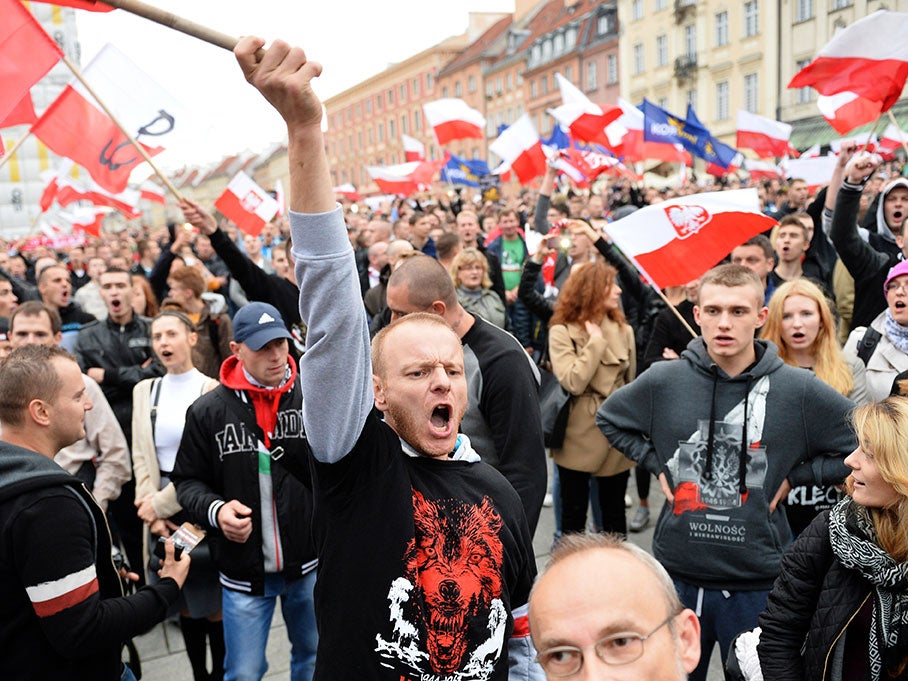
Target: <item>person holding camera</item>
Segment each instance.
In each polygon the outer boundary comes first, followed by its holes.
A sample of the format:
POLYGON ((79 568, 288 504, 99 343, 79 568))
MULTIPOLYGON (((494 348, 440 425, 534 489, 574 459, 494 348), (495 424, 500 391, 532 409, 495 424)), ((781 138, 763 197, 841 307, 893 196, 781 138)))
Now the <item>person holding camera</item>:
MULTIPOLYGON (((168 537, 178 528, 184 517, 170 478, 184 428, 187 408, 199 397, 219 385, 193 365, 193 350, 199 340, 196 327, 187 315, 180 311, 169 309, 160 313, 151 323, 151 337, 153 351, 167 371, 163 377, 143 380, 133 389, 132 436, 132 457, 136 483, 136 505, 138 515, 148 528, 145 537, 144 564, 148 564, 149 542, 168 537)), ((223 677, 225 651, 221 611, 221 591, 207 543, 201 543, 193 553, 195 564, 181 597, 173 610, 180 613, 180 626, 195 681, 220 681, 223 677), (212 672, 206 670, 206 653, 211 646, 212 672)), ((148 574, 149 583, 155 583, 155 574, 148 574)))
POLYGON ((57 346, 31 345, 17 348, 0 366, 0 416, 3 428, 0 444, 0 625, 0 678, 24 680, 66 679, 92 681, 134 681, 135 675, 121 663, 122 644, 164 619, 168 608, 176 602, 189 569, 189 555, 176 560, 172 541, 166 543, 160 582, 124 598, 120 575, 114 567, 110 534, 104 514, 84 484, 52 462, 56 452, 84 437, 84 414, 92 408, 81 371, 73 356, 57 346))

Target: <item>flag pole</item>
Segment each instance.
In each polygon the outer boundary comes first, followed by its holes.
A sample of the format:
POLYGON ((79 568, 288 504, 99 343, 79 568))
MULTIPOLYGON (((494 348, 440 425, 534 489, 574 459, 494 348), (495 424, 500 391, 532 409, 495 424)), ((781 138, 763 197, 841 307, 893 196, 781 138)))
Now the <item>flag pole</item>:
POLYGON ((878 118, 873 124, 864 143, 858 151, 864 151, 869 144, 871 140, 875 134, 878 127, 880 123, 883 119, 883 114, 881 113, 878 118))
POLYGON ((155 164, 145 149, 122 124, 119 120, 100 98, 86 81, 80 71, 72 62, 69 58, 64 55, 63 60, 66 65, 77 79, 124 135, 130 143, 138 152, 177 200, 181 201, 185 199, 180 192, 155 164))
POLYGON ((2 168, 8 161, 21 147, 24 143, 31 135, 31 131, 29 131, 20 138, 8 152, 7 151, 1 159, 0 157, 0 168, 2 168))
POLYGON ((891 122, 899 131, 899 136, 902 147, 908 156, 908 142, 906 142, 903 131, 898 123, 890 108, 887 112, 889 118, 891 122))

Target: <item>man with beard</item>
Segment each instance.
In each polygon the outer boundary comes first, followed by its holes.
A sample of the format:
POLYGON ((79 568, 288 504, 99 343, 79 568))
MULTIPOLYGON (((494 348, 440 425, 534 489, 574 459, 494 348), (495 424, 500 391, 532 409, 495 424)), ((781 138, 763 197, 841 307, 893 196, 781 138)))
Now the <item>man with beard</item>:
POLYGON ((541 669, 530 661, 531 645, 525 630, 525 607, 535 568, 530 535, 519 497, 502 475, 480 460, 466 438, 457 432, 468 401, 463 352, 458 335, 439 315, 408 314, 377 334, 370 358, 367 322, 362 312, 357 273, 341 212, 335 201, 320 126, 322 106, 308 82, 321 71, 298 49, 276 40, 260 60, 255 55, 263 40, 246 36, 234 50, 246 76, 281 113, 288 125, 291 176, 290 215, 301 318, 311 325, 300 369, 304 395, 303 413, 315 500, 314 535, 321 563, 315 597, 320 639, 314 679, 414 680, 428 678, 480 681, 541 678, 541 669), (384 413, 384 422, 373 414, 373 405, 384 413))
POLYGON ((696 613, 682 606, 671 579, 659 562, 641 548, 608 535, 574 535, 564 536, 554 551, 546 569, 534 586, 530 601, 529 620, 533 640, 539 652, 538 660, 551 680, 569 676, 575 680, 604 679, 619 681, 684 681, 700 659, 700 627, 696 613))

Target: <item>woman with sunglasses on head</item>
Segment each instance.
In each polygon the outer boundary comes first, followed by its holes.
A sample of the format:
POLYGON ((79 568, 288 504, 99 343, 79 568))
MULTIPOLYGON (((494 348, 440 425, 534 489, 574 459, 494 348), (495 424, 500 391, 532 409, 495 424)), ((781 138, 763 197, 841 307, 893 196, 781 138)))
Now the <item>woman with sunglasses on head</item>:
POLYGON ((845 681, 883 681, 908 678, 908 531, 908 402, 908 398, 892 397, 857 408, 852 418, 859 445, 844 461, 852 471, 846 482, 848 495, 830 511, 820 514, 783 557, 780 573, 758 622, 762 628, 758 651, 764 679, 791 681, 841 679, 845 681))
MULTIPOLYGON (((148 544, 169 536, 183 521, 174 486, 168 477, 174 465, 185 425, 186 410, 200 396, 217 386, 218 382, 201 373, 193 364, 193 348, 199 340, 193 322, 181 311, 167 309, 156 316, 151 325, 152 348, 167 371, 164 377, 140 381, 133 390, 132 453, 136 485, 136 504, 139 516, 148 527, 146 553, 150 553, 148 544)), ((221 620, 221 596, 218 575, 209 555, 207 542, 202 541, 192 552, 193 567, 185 584, 179 604, 180 624, 195 681, 219 681, 223 678, 224 638, 221 620), (207 639, 211 649, 213 668, 210 673, 206 670, 207 639)), ((153 580, 153 571, 149 570, 149 579, 153 580)))

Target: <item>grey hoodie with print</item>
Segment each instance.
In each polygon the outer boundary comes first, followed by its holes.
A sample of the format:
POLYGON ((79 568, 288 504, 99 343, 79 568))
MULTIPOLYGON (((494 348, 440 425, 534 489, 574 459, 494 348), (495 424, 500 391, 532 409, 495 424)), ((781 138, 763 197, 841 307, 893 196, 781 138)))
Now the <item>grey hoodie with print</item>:
POLYGON ((705 589, 758 590, 770 588, 778 573, 782 553, 792 538, 783 508, 770 513, 769 504, 786 477, 792 485, 841 483, 848 473, 842 458, 856 446, 846 415, 855 405, 807 371, 783 364, 772 342, 755 340, 756 362, 736 377, 729 377, 710 358, 701 337, 690 342, 679 360, 659 363, 608 398, 597 412, 596 423, 612 444, 655 476, 665 472, 676 499, 663 507, 655 530, 654 553, 672 576, 705 589))

